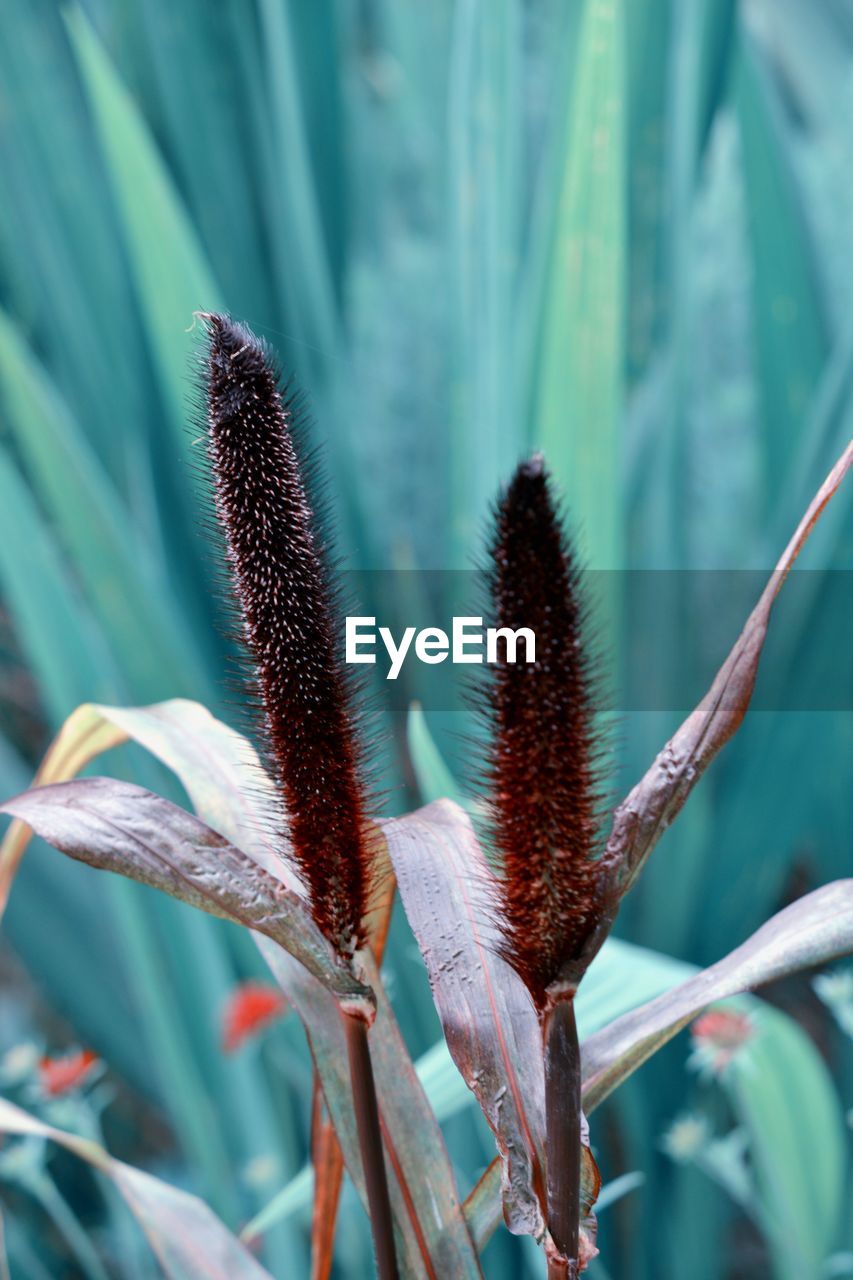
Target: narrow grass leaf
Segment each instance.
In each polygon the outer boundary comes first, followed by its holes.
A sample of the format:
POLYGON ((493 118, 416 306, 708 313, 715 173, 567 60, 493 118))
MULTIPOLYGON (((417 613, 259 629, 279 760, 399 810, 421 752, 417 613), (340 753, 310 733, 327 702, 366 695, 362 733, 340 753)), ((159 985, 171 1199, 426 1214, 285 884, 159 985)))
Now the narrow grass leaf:
POLYGON ((292 298, 292 311, 300 328, 300 337, 310 348, 306 354, 319 370, 337 355, 341 334, 328 256, 325 248, 303 112, 289 6, 270 0, 260 0, 259 8, 266 89, 267 116, 264 123, 273 140, 274 167, 267 178, 278 218, 273 231, 273 258, 283 296, 292 298), (282 165, 282 157, 287 157, 286 170, 282 165))
POLYGON ((844 1197, 845 1142, 843 1112, 837 1092, 823 1056, 809 1036, 792 1020, 773 1008, 762 1008, 753 1015, 755 1032, 741 1053, 736 1054, 720 1082, 732 1105, 735 1116, 749 1136, 749 1150, 777 1280, 796 1280, 803 1275, 818 1274, 835 1244, 844 1197), (805 1142, 808 1158, 802 1157, 805 1142))
POLYGON ((200 659, 184 634, 177 602, 140 536, 134 536, 131 520, 116 491, 62 397, 6 315, 0 312, 0 393, 6 417, 32 483, 78 571, 102 627, 116 653, 120 655, 134 696, 147 701, 173 689, 189 693, 199 688, 200 659))
POLYGON ((331 948, 313 923, 304 901, 247 855, 187 811, 137 786, 104 777, 41 785, 1 805, 0 811, 24 821, 43 839, 70 857, 154 887, 199 909, 265 934, 300 960, 343 1003, 369 1001, 369 992, 335 961, 331 948))
POLYGON ((139 451, 138 433, 115 431, 130 404, 137 410, 150 397, 150 381, 138 348, 138 321, 128 303, 129 277, 107 184, 59 7, 12 0, 3 9, 4 26, 15 38, 0 40, 0 75, 8 108, 0 123, 0 180, 4 213, 0 235, 5 305, 35 338, 51 372, 68 397, 112 479, 122 486, 139 451))
POLYGON ((751 248, 755 335, 760 383, 765 508, 787 479, 787 465, 801 438, 803 420, 828 353, 827 319, 809 230, 789 155, 789 142, 783 127, 781 104, 774 98, 773 85, 746 28, 742 23, 734 72, 734 99, 740 133, 751 248))
POLYGON ((563 182, 550 272, 551 288, 546 299, 541 366, 536 393, 533 444, 542 450, 566 494, 575 521, 583 532, 592 568, 619 568, 623 555, 619 510, 620 476, 620 434, 626 318, 625 273, 626 193, 624 118, 626 107, 624 0, 585 0, 576 64, 577 70, 563 165, 563 182))
POLYGON ((464 807, 463 795, 440 752, 430 731, 425 714, 419 703, 413 703, 409 708, 406 725, 407 743, 423 804, 442 799, 449 799, 464 807))
POLYGON ((37 681, 44 711, 50 723, 60 723, 68 707, 88 698, 116 696, 120 687, 105 645, 84 601, 72 586, 68 566, 23 480, 6 453, 0 447, 0 586, 22 649, 37 681), (56 635, 62 636, 62 646, 56 645, 56 635))
POLYGON ((776 915, 743 944, 724 959, 642 1007, 625 1015, 587 1040, 582 1047, 584 1103, 591 1110, 709 1004, 803 969, 823 964, 853 951, 853 880, 843 880, 818 889, 776 915))
POLYGON ((514 323, 523 192, 521 177, 521 74, 522 6, 515 0, 502 0, 497 5, 473 2, 454 5, 448 92, 448 185, 451 221, 449 282, 452 292, 455 427, 450 436, 452 564, 461 568, 466 562, 481 517, 524 444, 520 434, 514 323))
POLYGON ((89 1164, 114 1184, 143 1230, 168 1280, 187 1280, 191 1276, 203 1280, 271 1280, 270 1276, 201 1200, 142 1171, 113 1158, 95 1142, 47 1125, 5 1099, 0 1099, 0 1128, 5 1134, 40 1138, 54 1142, 89 1164))
POLYGON ((161 380, 164 404, 182 453, 186 445, 184 407, 187 396, 187 371, 194 341, 189 334, 195 311, 221 309, 219 289, 187 213, 145 121, 81 8, 75 6, 66 12, 67 27, 87 93, 120 216, 151 349, 161 380))
POLYGON ((344 1170, 344 1159, 334 1126, 325 1110, 321 1086, 315 1074, 311 1134, 311 1164, 314 1174, 314 1199, 311 1230, 311 1280, 329 1280, 333 1268, 335 1230, 344 1170))

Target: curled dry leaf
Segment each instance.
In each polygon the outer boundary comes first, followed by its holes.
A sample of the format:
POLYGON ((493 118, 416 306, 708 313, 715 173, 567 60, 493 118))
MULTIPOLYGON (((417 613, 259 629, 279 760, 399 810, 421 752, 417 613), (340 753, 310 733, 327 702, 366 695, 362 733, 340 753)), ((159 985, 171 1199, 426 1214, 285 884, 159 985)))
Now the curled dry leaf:
MULTIPOLYGON (((269 839, 268 824, 247 821, 245 794, 251 789, 258 808, 268 809, 272 788, 253 747, 246 739, 212 716, 201 704, 185 699, 174 699, 147 707, 123 708, 83 703, 66 720, 45 755, 34 780, 34 786, 66 781, 76 776, 90 762, 119 745, 133 739, 160 760, 180 778, 195 809, 215 831, 230 836, 261 865, 294 892, 300 892, 299 880, 269 839)), ((32 834, 26 824, 16 820, 10 825, 0 846, 0 908, 4 907, 16 870, 32 834)))
MULTIPOLYGON (((126 741, 127 736, 122 729, 99 714, 96 707, 85 704, 76 709, 65 722, 47 752, 35 776, 33 786, 65 780, 75 776, 91 759, 126 741)), ((0 917, 5 910, 15 874, 31 837, 31 832, 25 823, 15 820, 9 827, 0 846, 0 917)))
POLYGON ((611 830, 602 863, 614 886, 612 915, 603 923, 593 945, 596 950, 611 926, 620 898, 630 889, 655 844, 686 802, 688 796, 712 760, 740 726, 750 702, 773 605, 784 582, 819 517, 853 463, 853 442, 849 444, 819 490, 783 553, 747 623, 704 698, 661 751, 646 774, 614 812, 611 830))

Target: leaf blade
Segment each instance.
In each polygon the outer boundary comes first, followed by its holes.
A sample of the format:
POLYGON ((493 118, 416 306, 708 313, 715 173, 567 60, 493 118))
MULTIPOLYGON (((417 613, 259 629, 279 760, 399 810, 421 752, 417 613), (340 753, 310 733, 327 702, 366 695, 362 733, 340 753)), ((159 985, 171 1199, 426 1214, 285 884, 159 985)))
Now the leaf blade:
MULTIPOLYGON (((779 560, 753 612, 705 697, 663 748, 645 775, 615 810, 603 860, 614 881, 613 915, 622 897, 632 885, 658 839, 680 811, 704 771, 742 723, 751 698, 772 608, 786 577, 819 518, 853 463, 853 445, 851 441, 817 492, 779 560)), ((609 930, 613 916, 602 922, 601 937, 609 930)))
POLYGON ((708 1005, 802 969, 853 952, 853 879, 832 883, 807 895, 773 917, 743 944, 714 965, 653 1000, 628 1013, 588 1039, 582 1047, 584 1105, 591 1111, 620 1083, 708 1005))
POLYGON ((193 346, 189 331, 195 310, 221 310, 219 288, 187 212, 170 177, 147 124, 82 9, 74 6, 65 15, 67 30, 89 101, 121 219, 143 314, 162 385, 165 403, 178 445, 184 447, 185 377, 193 346))
POLYGON ((623 334, 625 314, 625 226, 627 193, 624 152, 626 78, 624 62, 625 20, 623 0, 586 0, 582 14, 578 50, 574 60, 574 90, 566 136, 561 197, 550 271, 551 288, 545 301, 541 366, 536 384, 534 444, 542 449, 565 492, 578 524, 586 530, 592 568, 615 569, 622 565, 623 539, 618 501, 620 460, 619 443, 623 389, 623 334), (594 433, 582 425, 595 422, 594 433))
POLYGON ((0 810, 24 822, 55 848, 75 859, 154 887, 201 910, 264 934, 301 961, 343 1004, 353 999, 357 1005, 370 997, 366 988, 335 962, 333 952, 313 922, 302 899, 243 852, 190 813, 137 785, 106 778, 92 778, 39 786, 1 805, 0 810))
POLYGON ((539 1023, 530 997, 517 975, 497 954, 484 890, 492 877, 467 818, 457 805, 441 800, 412 816, 386 824, 390 853, 407 916, 421 949, 450 1053, 467 1084, 477 1098, 498 1143, 506 1173, 504 1195, 508 1225, 516 1233, 540 1235, 544 1229, 541 1194, 543 1185, 544 1080, 539 1023))
POLYGON ((169 1280, 185 1280, 189 1274, 202 1280, 271 1280, 269 1274, 227 1229, 202 1200, 114 1158, 95 1142, 47 1125, 5 1099, 0 1098, 0 1128, 4 1133, 43 1138, 55 1142, 91 1165, 113 1182, 138 1220, 169 1280))
MULTIPOLYGON (((121 742, 132 737, 176 773, 198 811, 227 840, 234 840, 259 866, 287 885, 286 865, 273 854, 258 815, 263 808, 263 790, 268 784, 252 745, 197 704, 178 699, 146 708, 87 707, 78 709, 48 754, 50 774, 80 767, 99 752, 93 725, 113 725, 121 742)), ((396 1134, 413 1110, 419 1115, 422 1131, 428 1133, 431 1161, 424 1161, 420 1151, 404 1151, 390 1180, 396 1218, 400 1227, 411 1274, 418 1276, 451 1275, 479 1277, 479 1266, 456 1193, 454 1175, 437 1125, 413 1069, 407 1071, 408 1055, 387 1000, 381 992, 371 1037, 378 1050, 375 1068, 381 1092, 394 1097, 391 1131, 396 1134), (425 1227, 413 1230, 412 1206, 422 1211, 425 1227), (444 1223, 435 1222, 434 1205, 445 1204, 444 1223)), ((364 1189, 340 1013, 335 997, 300 962, 265 935, 252 934, 262 954, 302 1019, 348 1169, 364 1200, 364 1189)), ((371 924, 372 945, 381 953, 393 896, 389 878, 371 924)), ((364 965, 372 966, 371 956, 364 956, 364 965)), ((264 1229, 260 1216, 256 1231, 264 1229)))

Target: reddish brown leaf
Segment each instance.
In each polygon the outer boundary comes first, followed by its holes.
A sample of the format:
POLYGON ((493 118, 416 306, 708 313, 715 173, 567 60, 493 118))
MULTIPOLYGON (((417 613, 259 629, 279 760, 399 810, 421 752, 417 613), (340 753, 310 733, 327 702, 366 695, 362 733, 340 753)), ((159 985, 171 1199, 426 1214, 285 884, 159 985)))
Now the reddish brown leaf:
POLYGON ((853 878, 826 885, 779 912, 741 946, 714 965, 653 1000, 629 1012, 590 1037, 582 1046, 584 1106, 592 1111, 611 1091, 710 1004, 799 970, 825 963, 853 951, 853 878))
MULTIPOLYGON (((544 1070, 541 1029, 530 995, 516 971, 497 953, 492 906, 492 875, 466 813, 451 801, 438 801, 411 815, 384 825, 406 913, 423 955, 448 1047, 468 1087, 474 1092, 496 1138, 501 1160, 501 1187, 505 1220, 513 1232, 541 1237, 544 1231, 544 1070)), ((586 1257, 594 1251, 594 1216, 590 1214, 599 1183, 585 1128, 583 1156, 584 1184, 584 1246, 586 1257)), ((491 1225, 490 1208, 476 1204, 469 1219, 476 1237, 481 1209, 491 1225)))
POLYGON ((451 1055, 467 1084, 474 1093, 497 1140, 505 1171, 504 1212, 511 1231, 540 1237, 544 1229, 543 1196, 544 1073, 539 1022, 530 996, 520 977, 499 954, 492 908, 493 877, 465 812, 451 801, 438 801, 413 814, 385 825, 388 843, 406 913, 426 963, 434 999, 451 1055))
POLYGON ((312 1220, 311 1280, 328 1280, 333 1266, 335 1229, 344 1169, 344 1160, 334 1127, 326 1112, 321 1086, 315 1072, 312 1111, 311 1146, 314 1175, 314 1198, 312 1220))
POLYGON ((238 848, 187 811, 136 785, 107 778, 92 778, 38 787, 0 805, 0 810, 23 821, 51 845, 75 859, 155 887, 206 912, 227 919, 269 936, 280 946, 288 949, 340 998, 369 1006, 370 992, 337 962, 331 948, 309 915, 305 902, 238 848))
POLYGON ((706 696, 656 758, 650 769, 614 812, 611 832, 603 859, 614 888, 612 918, 603 921, 589 952, 593 955, 608 931, 620 899, 631 887, 655 844, 682 808, 691 791, 713 759, 740 726, 752 694, 773 605, 785 579, 822 512, 838 488, 853 461, 853 446, 851 442, 817 493, 781 557, 759 601, 706 696))

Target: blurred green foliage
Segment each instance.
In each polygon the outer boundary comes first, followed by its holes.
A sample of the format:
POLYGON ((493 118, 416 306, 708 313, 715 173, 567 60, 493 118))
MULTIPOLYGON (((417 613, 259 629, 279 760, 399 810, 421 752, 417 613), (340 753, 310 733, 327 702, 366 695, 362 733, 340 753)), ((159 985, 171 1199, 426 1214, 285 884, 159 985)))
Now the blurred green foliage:
MULTIPOLYGON (((224 644, 200 514, 204 488, 193 421, 193 311, 224 306, 265 334, 309 393, 346 555, 358 566, 466 567, 497 486, 522 452, 542 446, 565 492, 588 562, 602 568, 769 567, 851 430, 853 355, 851 293, 853 20, 844 0, 443 0, 423 6, 391 0, 85 0, 6 0, 0 20, 0 783, 5 795, 25 785, 48 735, 81 700, 140 703, 184 693, 223 709, 224 644)), ((262 1050, 225 1061, 217 1043, 217 1015, 235 978, 258 971, 254 951, 226 927, 34 848, 22 867, 8 916, 8 936, 51 1008, 166 1116, 175 1140, 170 1175, 193 1184, 233 1226, 257 1211, 305 1158, 311 1074, 295 1027, 285 1024, 262 1050), (271 1182, 242 1174, 270 1156, 271 1182)), ((664 842, 619 923, 622 936, 683 960, 706 964, 733 947, 790 896, 850 869, 853 720, 847 712, 753 714, 664 842)), ((788 1274, 777 1250, 743 1254, 743 1220, 716 1185, 661 1153, 658 1138, 685 1103, 715 1105, 684 1071, 684 1046, 676 1044, 607 1105, 595 1134, 605 1178, 640 1169, 646 1182, 603 1218, 601 1276, 676 1280, 688 1256, 695 1279, 788 1274)), ((832 668, 834 645, 849 643, 850 608, 817 630, 827 569, 852 567, 853 488, 846 486, 807 550, 814 586, 785 630, 791 683, 832 668)), ((409 936, 397 920, 389 964, 402 1026, 416 1055, 435 1042, 438 1027, 409 936)), ((772 1170, 837 1159, 810 1131, 815 1102, 797 1090, 797 1053, 791 1057, 793 1130, 764 1123, 757 1161, 772 1170)), ((838 1113, 835 1089, 849 1097, 851 1061, 806 990, 782 992, 832 1058, 820 1115, 838 1113)), ((674 713, 627 716, 620 735, 620 784, 633 782, 677 722, 674 713)), ((466 1187, 492 1154, 471 1109, 447 1121, 448 1143, 466 1187)), ((266 1262, 281 1275, 305 1264, 304 1222, 291 1218, 268 1234, 266 1262)), ((367 1248, 360 1208, 348 1198, 342 1210, 340 1276, 363 1276, 367 1248)), ((501 1233, 485 1256, 489 1276, 538 1274, 529 1249, 501 1233)), ((700 600, 662 642, 669 662, 704 640, 700 600)), ((402 733, 385 758, 389 785, 408 775, 402 733)), ((127 753, 119 764, 145 783, 151 769, 127 753)), ((8 1239, 24 1259, 34 1246, 14 1227, 8 1239)), ((825 1250, 852 1249, 851 1223, 825 1250)))

